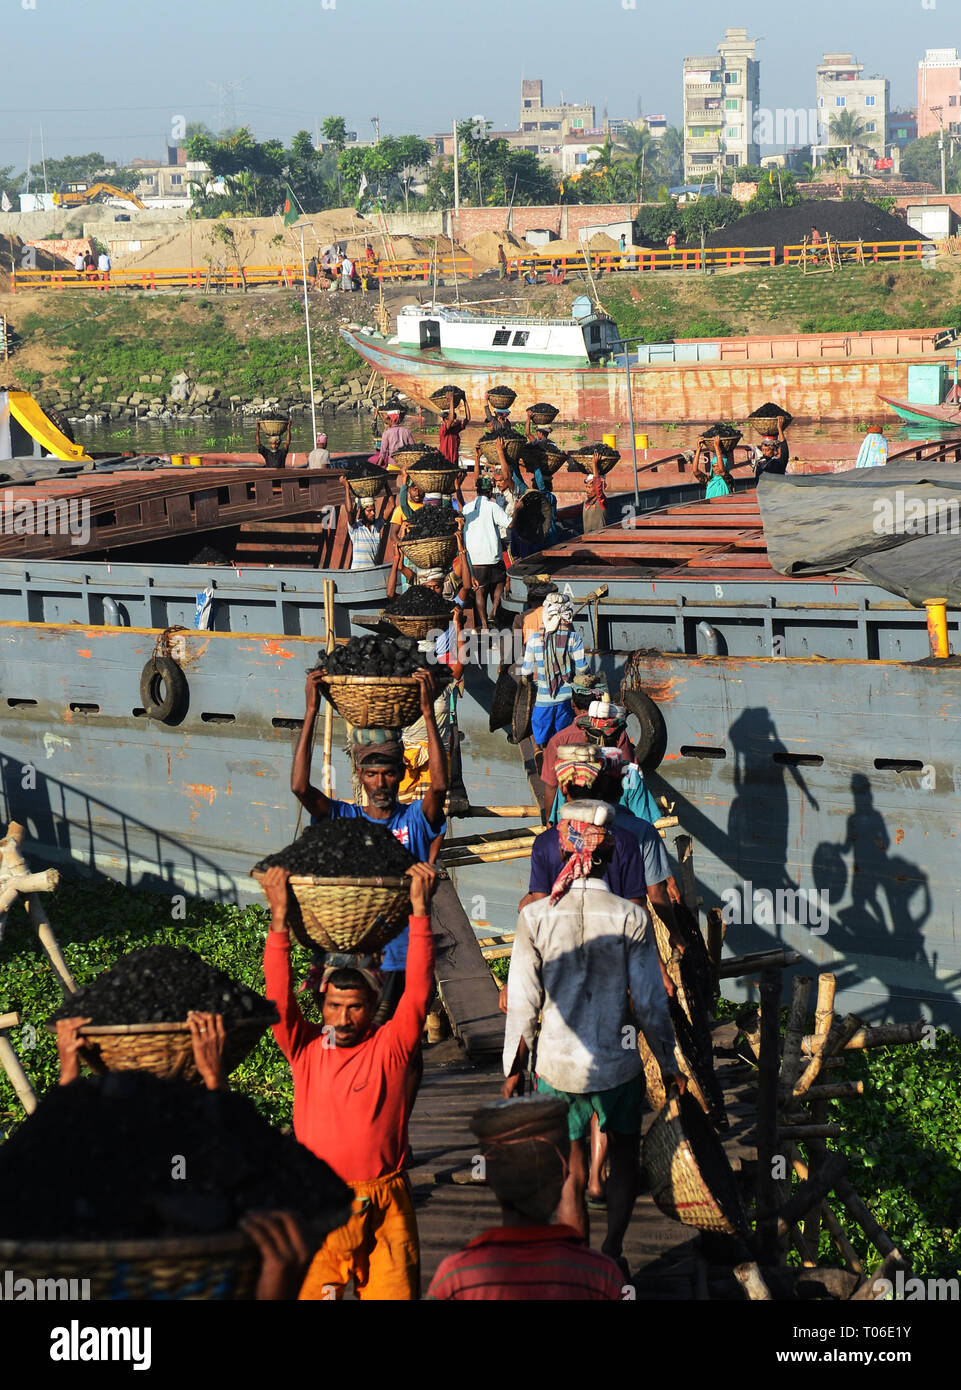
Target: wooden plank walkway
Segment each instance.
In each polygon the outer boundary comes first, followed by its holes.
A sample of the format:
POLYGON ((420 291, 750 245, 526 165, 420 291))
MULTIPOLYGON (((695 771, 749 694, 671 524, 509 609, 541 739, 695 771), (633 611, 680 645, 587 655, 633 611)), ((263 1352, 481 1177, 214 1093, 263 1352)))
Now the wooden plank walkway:
POLYGON ((439 994, 456 1036, 462 1044, 467 1058, 472 1061, 499 1055, 503 1046, 505 1017, 498 1009, 498 990, 481 950, 473 927, 450 880, 442 879, 437 885, 432 906, 432 925, 435 941, 435 976, 439 994))
MULTIPOLYGON (((472 1065, 453 1040, 425 1047, 425 1076, 411 1120, 410 1132, 414 1163, 410 1171, 421 1242, 424 1293, 442 1258, 459 1250, 483 1229, 500 1223, 500 1209, 490 1189, 467 1176, 479 1145, 469 1128, 470 1116, 481 1104, 499 1098, 503 1075, 499 1064, 489 1061, 472 1065)), ((624 1250, 640 1299, 699 1299, 707 1296, 707 1265, 699 1233, 661 1214, 647 1191, 637 1199, 624 1250)), ((721 1045, 730 1035, 730 1026, 715 1031, 716 1061, 732 1127, 721 1138, 736 1171, 756 1157, 754 1142, 754 1087, 751 1069, 724 1054, 721 1045)), ((604 1212, 591 1212, 591 1246, 599 1250, 605 1231, 604 1212)), ((644 1122, 645 1130, 653 1117, 647 1113, 644 1122)))

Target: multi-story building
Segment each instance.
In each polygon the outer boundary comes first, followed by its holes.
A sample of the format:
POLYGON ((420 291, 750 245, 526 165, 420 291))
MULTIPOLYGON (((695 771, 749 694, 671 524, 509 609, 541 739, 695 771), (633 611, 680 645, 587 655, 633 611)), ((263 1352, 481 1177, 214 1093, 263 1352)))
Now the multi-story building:
POLYGON ((174 208, 189 208, 193 201, 193 184, 208 186, 211 179, 211 171, 205 163, 187 160, 186 150, 181 147, 166 146, 166 163, 136 158, 130 162, 129 168, 138 172, 140 180, 134 191, 147 207, 174 208))
POLYGON ((566 103, 550 106, 543 105, 543 84, 541 79, 524 79, 522 85, 520 120, 520 131, 532 139, 536 136, 542 145, 559 145, 566 134, 595 129, 595 107, 587 103, 576 104, 566 103))
POLYGON ((816 164, 827 148, 840 146, 841 142, 832 136, 831 121, 843 112, 849 112, 861 120, 863 148, 849 150, 848 162, 852 172, 873 169, 875 160, 885 156, 890 85, 888 79, 877 76, 863 78, 864 65, 856 62, 850 53, 826 54, 817 69, 816 83, 819 138, 815 153, 816 164))
POLYGON ((684 177, 691 183, 718 176, 725 170, 760 162, 760 148, 755 139, 754 115, 759 105, 759 62, 754 58, 756 41, 749 39, 745 28, 727 28, 715 55, 686 57, 683 62, 684 156, 684 177))
POLYGON ((918 63, 917 139, 939 132, 942 122, 945 129, 957 131, 961 120, 961 59, 957 48, 926 49, 925 58, 918 63))

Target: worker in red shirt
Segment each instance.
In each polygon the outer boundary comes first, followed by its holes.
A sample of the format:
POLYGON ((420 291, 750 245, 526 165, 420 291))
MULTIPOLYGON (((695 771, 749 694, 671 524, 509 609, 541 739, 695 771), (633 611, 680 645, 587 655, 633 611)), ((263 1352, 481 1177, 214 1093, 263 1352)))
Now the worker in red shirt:
POLYGON ((438 446, 439 452, 452 464, 456 466, 459 461, 460 436, 466 425, 470 423, 469 405, 465 397, 463 402, 465 410, 465 418, 461 420, 457 418, 457 407, 453 395, 449 395, 448 411, 441 418, 439 425, 438 446))
POLYGON ((560 1201, 569 1165, 570 1145, 566 1105, 555 1098, 534 1097, 487 1105, 473 1115, 469 1126, 480 1139, 486 1181, 502 1207, 502 1224, 483 1231, 458 1252, 442 1260, 427 1293, 428 1300, 478 1300, 523 1301, 582 1300, 619 1301, 624 1295, 624 1276, 613 1258, 591 1249, 572 1226, 551 1223, 560 1201))
POLYGON ((278 1009, 281 1021, 273 1027, 274 1037, 291 1066, 294 1090, 293 1117, 295 1137, 326 1163, 355 1190, 355 1212, 345 1226, 331 1233, 314 1258, 299 1296, 302 1300, 339 1299, 352 1276, 357 1297, 363 1300, 415 1300, 421 1291, 419 1241, 409 1184, 403 1167, 408 1149, 408 1070, 422 1033, 433 984, 433 940, 430 928, 430 899, 437 874, 435 868, 422 862, 411 867, 411 909, 405 987, 393 1017, 372 1033, 380 983, 375 972, 327 966, 320 987, 323 1025, 306 1021, 295 1000, 288 928, 288 871, 275 865, 264 874, 263 887, 272 916, 264 956, 266 992, 278 1009))

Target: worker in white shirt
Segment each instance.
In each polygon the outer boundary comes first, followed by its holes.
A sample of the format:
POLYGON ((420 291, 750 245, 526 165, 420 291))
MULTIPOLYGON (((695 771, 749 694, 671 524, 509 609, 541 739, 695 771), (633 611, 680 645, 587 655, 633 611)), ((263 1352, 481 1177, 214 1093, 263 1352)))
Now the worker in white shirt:
POLYGON ((342 291, 353 291, 354 263, 350 257, 345 255, 341 265, 341 285, 342 291))
POLYGON ((530 1057, 536 1057, 536 1093, 566 1099, 571 1142, 570 1171, 557 1217, 587 1240, 589 1232, 585 1196, 588 1170, 587 1147, 593 1113, 609 1139, 610 1172, 606 1188, 608 1225, 602 1251, 621 1262, 623 1240, 635 1202, 644 1081, 642 1064, 636 1040, 639 1027, 659 1064, 665 1083, 685 1087, 674 1060, 675 1039, 649 917, 641 906, 612 894, 602 877, 613 850, 614 807, 595 799, 565 803, 559 827, 563 866, 548 897, 529 904, 520 913, 511 958, 503 1058, 506 1099, 515 1094, 530 1057))
POLYGON ((477 480, 477 495, 464 509, 463 541, 476 585, 475 592, 475 604, 479 625, 483 628, 488 628, 487 597, 491 597, 490 622, 497 622, 507 576, 503 553, 503 539, 510 531, 510 521, 504 508, 493 501, 493 484, 490 478, 482 477, 477 480))

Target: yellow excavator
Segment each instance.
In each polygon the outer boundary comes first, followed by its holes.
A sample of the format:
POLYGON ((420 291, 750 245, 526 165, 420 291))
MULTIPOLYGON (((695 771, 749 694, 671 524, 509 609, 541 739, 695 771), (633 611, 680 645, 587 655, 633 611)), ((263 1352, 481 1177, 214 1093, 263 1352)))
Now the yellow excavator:
POLYGON ((113 197, 127 201, 139 209, 146 210, 145 205, 135 194, 124 191, 108 183, 98 182, 91 185, 84 183, 75 183, 69 184, 66 192, 53 194, 53 201, 56 206, 75 207, 95 202, 99 198, 113 197))

